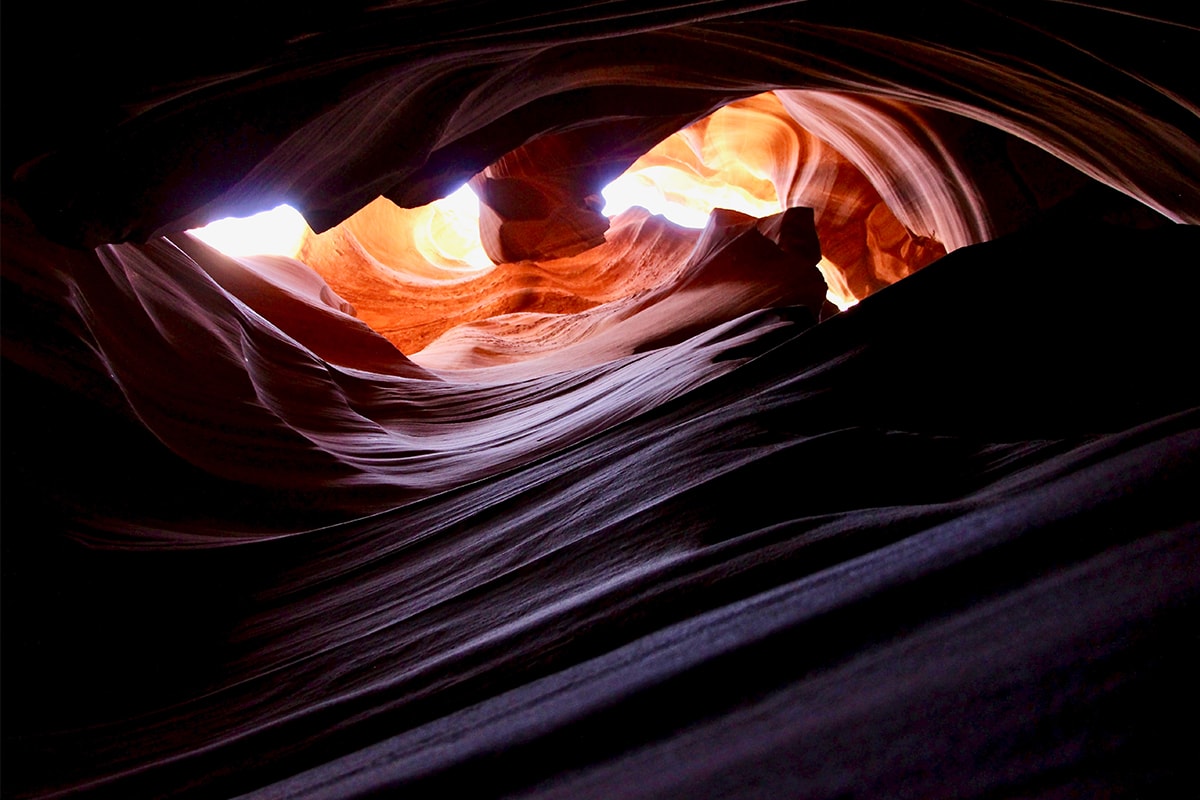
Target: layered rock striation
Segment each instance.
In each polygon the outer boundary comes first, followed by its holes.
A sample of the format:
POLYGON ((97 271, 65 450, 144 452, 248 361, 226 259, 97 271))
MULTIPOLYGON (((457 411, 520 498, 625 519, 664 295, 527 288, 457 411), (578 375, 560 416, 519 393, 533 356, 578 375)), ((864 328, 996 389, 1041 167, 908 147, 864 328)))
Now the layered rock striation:
POLYGON ((1186 733, 1198 667, 1193 639, 1200 588, 1196 320, 1200 137, 1190 59, 1200 36, 1182 11, 1116 4, 937 2, 920 10, 872 3, 602 3, 532 14, 496 2, 293 8, 269 26, 161 22, 140 10, 36 8, 4 31, 27 44, 22 70, 6 69, 3 156, 3 794, 13 797, 341 797, 1170 796, 1192 770, 1186 733), (699 231, 635 209, 605 221, 596 194, 626 169, 667 165, 707 180, 732 142, 754 195, 780 205, 754 215, 718 208, 699 231), (221 215, 267 209, 288 200, 313 227, 300 256, 225 257, 186 231, 221 215), (441 219, 424 205, 470 181, 481 191, 483 264, 422 237, 441 219), (833 314, 826 291, 859 304, 833 314))

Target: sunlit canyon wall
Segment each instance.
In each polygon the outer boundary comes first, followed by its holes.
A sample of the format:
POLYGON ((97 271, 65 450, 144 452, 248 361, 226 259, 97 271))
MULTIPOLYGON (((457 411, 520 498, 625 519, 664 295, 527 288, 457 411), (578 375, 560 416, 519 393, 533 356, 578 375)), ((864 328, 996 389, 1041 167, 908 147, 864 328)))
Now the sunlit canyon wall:
POLYGON ((1200 221, 1200 127, 1191 61, 1200 37, 1185 12, 1082 3, 935 3, 921 8, 813 0, 778 4, 604 3, 532 14, 493 2, 293 9, 268 26, 229 26, 218 12, 183 25, 112 6, 66 14, 47 5, 5 25, 6 59, 22 44, 21 70, 6 68, 3 207, 3 794, 13 797, 800 797, 1169 796, 1190 771, 1198 599, 1196 222, 1200 221), (214 219, 284 203, 300 208, 312 229, 298 256, 224 256, 186 232, 214 219), (600 190, 629 169, 630 181, 668 168, 685 186, 664 190, 711 213, 697 230, 635 208, 607 219, 600 190), (467 259, 430 204, 467 182, 481 199, 480 250, 467 259), (718 182, 744 202, 705 199, 718 182))

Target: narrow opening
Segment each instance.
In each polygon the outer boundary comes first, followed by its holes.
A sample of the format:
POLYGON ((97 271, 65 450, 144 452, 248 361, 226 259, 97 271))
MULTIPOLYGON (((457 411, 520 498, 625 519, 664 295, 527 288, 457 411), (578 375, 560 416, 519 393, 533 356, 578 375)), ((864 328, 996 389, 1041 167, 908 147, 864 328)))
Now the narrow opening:
POLYGON ((200 228, 189 230, 191 234, 228 256, 279 255, 295 258, 308 227, 302 215, 290 205, 282 204, 275 208, 246 217, 231 217, 218 220, 200 228))

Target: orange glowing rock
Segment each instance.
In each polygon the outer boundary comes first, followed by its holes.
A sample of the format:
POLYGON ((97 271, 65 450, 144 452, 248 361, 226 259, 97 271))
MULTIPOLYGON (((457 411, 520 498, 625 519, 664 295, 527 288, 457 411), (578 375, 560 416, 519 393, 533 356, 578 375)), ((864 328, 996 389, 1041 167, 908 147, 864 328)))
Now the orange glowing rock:
POLYGON ((614 230, 602 244, 570 258, 506 263, 483 269, 431 265, 413 245, 413 221, 421 210, 399 209, 382 197, 345 223, 325 233, 306 238, 298 257, 320 274, 334 291, 353 305, 357 316, 407 354, 416 353, 451 327, 515 312, 571 314, 658 286, 678 270, 690 252, 697 232, 677 228, 660 219, 657 225, 634 219, 614 230))
MULTIPOLYGON (((418 353, 455 327, 516 313, 586 315, 590 321, 569 333, 570 323, 550 326, 568 340, 578 339, 580 330, 594 331, 598 305, 617 313, 611 304, 669 284, 690 264, 704 260, 689 250, 697 235, 635 214, 605 235, 610 222, 598 212, 600 196, 586 193, 588 170, 572 165, 572 137, 560 134, 535 141, 507 155, 470 181, 479 198, 479 241, 467 227, 473 223, 444 204, 404 210, 382 197, 334 229, 305 239, 298 256, 354 307, 358 317, 407 354, 418 353)), ((828 285, 828 297, 843 307, 909 274, 946 253, 940 242, 913 233, 894 215, 864 174, 834 149, 798 125, 775 95, 768 93, 732 104, 671 136, 633 163, 625 180, 652 181, 667 200, 693 208, 702 219, 716 209, 731 208, 754 219, 776 215, 784 208, 808 208, 816 238, 804 244, 806 269, 816 262, 828 285)), ((482 348, 522 359, 551 345, 520 342, 482 348)), ((705 318, 722 318, 731 306, 719 298, 705 298, 718 305, 705 318)), ((514 331, 512 319, 492 329, 514 331)), ((443 364, 463 359, 428 356, 443 364)), ((539 323, 537 340, 550 329, 539 323)), ((755 271, 743 258, 739 268, 755 271)), ((695 327, 684 318, 679 329, 695 327)), ((732 224, 722 217, 718 230, 732 224)), ((530 330, 526 319, 517 328, 530 330)), ((820 301, 803 303, 819 309, 820 301)))
POLYGON ((762 217, 786 207, 813 207, 831 294, 843 303, 861 298, 917 270, 945 254, 945 248, 931 237, 916 235, 897 219, 867 177, 845 157, 798 124, 774 93, 766 93, 730 104, 667 139, 636 161, 626 175, 640 175, 660 186, 669 200, 692 207, 702 213, 727 205, 762 217))
POLYGON ((495 381, 520 379, 556 371, 592 366, 683 341, 759 310, 787 306, 806 306, 815 320, 824 305, 827 285, 815 266, 820 257, 810 209, 794 209, 763 219, 720 208, 711 214, 704 231, 684 230, 638 208, 626 211, 614 220, 615 239, 630 241, 625 263, 655 264, 658 269, 658 285, 573 314, 524 313, 504 315, 452 328, 412 358, 417 364, 436 371, 471 372, 474 379, 495 381), (672 251, 658 248, 656 240, 664 234, 671 240, 694 242, 689 254, 676 248, 677 261, 663 258, 672 251), (656 237, 644 235, 647 226, 658 232, 656 237))

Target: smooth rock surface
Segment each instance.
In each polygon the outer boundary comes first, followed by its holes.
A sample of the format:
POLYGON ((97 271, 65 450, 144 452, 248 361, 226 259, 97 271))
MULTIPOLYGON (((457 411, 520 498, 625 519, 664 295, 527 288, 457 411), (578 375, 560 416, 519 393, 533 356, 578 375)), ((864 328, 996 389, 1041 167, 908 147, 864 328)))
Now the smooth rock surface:
MULTIPOLYGON (((72 9, 41 3, 5 20, 1 319, 3 376, 3 776, 4 797, 1044 798, 1185 796, 1194 772, 1200 590, 1199 323, 1200 122, 1194 65, 1200 26, 1179 4, 1016 2, 601 2, 533 13, 508 3, 448 1, 274 7, 271 24, 231 24, 243 6, 219 1, 188 21, 120 3, 72 9), (864 300, 830 316, 803 209, 770 219, 719 210, 699 233, 635 210, 612 220, 603 244, 563 255, 595 239, 592 194, 672 133, 764 91, 829 159, 776 161, 802 138, 747 142, 810 206, 820 254, 859 253, 864 300), (414 250, 424 205, 479 175, 537 189, 546 213, 488 268, 414 250), (288 200, 316 231, 301 259, 223 256, 185 232, 216 217, 271 208, 288 200), (917 269, 873 266, 934 240, 948 254, 917 269), (841 242, 821 222, 830 213, 862 222, 841 242), (804 168, 844 190, 819 198, 804 168)), ((530 209, 499 204, 494 238, 530 209)))

